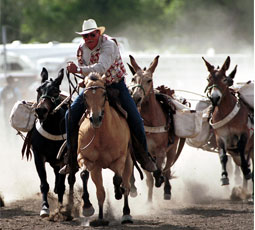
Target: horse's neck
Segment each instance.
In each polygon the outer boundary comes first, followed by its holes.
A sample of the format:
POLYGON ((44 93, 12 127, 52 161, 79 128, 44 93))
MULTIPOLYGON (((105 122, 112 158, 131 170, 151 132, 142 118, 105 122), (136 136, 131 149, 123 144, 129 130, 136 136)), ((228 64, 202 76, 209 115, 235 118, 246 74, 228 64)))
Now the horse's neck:
POLYGON ((141 115, 144 121, 145 125, 151 125, 155 124, 156 121, 157 125, 160 119, 158 115, 161 111, 161 108, 158 102, 154 93, 154 91, 152 91, 149 95, 147 100, 142 103, 141 108, 141 115))
POLYGON ((237 98, 232 94, 231 93, 228 89, 222 98, 220 103, 215 109, 213 115, 216 119, 219 118, 223 118, 227 116, 234 108, 236 104, 237 100, 237 98))

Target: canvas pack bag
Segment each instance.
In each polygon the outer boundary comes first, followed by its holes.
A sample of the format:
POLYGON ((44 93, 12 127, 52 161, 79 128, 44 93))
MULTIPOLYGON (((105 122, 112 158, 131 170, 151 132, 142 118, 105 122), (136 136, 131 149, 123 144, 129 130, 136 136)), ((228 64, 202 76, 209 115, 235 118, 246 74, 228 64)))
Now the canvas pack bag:
POLYGON ((253 109, 254 109, 254 82, 248 82, 244 84, 238 89, 238 90, 240 98, 246 103, 253 109))
POLYGON ((11 112, 10 117, 10 123, 13 128, 21 132, 28 132, 33 128, 36 118, 34 110, 35 108, 35 103, 23 101, 17 101, 14 105, 11 112))
POLYGON ((178 137, 187 138, 191 138, 196 136, 201 132, 202 124, 202 111, 199 111, 187 109, 182 109, 180 110, 176 110, 174 116, 173 114, 174 124, 175 133, 178 137))

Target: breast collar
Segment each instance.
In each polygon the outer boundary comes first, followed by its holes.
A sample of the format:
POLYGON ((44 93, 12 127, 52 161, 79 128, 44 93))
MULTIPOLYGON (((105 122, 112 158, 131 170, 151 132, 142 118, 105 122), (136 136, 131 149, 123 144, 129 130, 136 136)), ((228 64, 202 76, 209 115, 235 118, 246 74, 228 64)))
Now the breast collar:
POLYGON ((66 140, 67 136, 66 133, 59 135, 55 135, 51 134, 45 130, 43 128, 39 121, 40 120, 36 120, 36 129, 41 135, 47 139, 54 141, 61 141, 66 140))

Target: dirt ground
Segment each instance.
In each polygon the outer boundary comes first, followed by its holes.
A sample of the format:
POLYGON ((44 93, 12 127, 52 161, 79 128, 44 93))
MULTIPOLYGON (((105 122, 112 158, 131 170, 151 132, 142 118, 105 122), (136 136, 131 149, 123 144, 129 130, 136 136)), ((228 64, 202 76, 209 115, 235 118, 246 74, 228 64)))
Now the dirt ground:
MULTIPOLYGON (((254 207, 252 203, 242 201, 220 200, 211 200, 208 202, 184 204, 171 201, 164 201, 156 208, 151 207, 150 214, 137 215, 133 215, 134 224, 121 225, 120 218, 114 217, 113 208, 106 204, 107 205, 105 218, 111 221, 108 227, 96 227, 99 229, 114 229, 119 230, 134 229, 145 230, 149 229, 176 230, 186 229, 193 230, 216 229, 237 230, 242 229, 249 230, 254 229, 254 207)), ((0 207, 0 230, 14 229, 25 230, 29 229, 40 230, 44 229, 51 230, 55 230, 59 229, 64 230, 71 229, 75 230, 84 229, 95 229, 89 226, 88 221, 96 218, 97 214, 89 219, 82 217, 76 217, 71 221, 61 221, 53 222, 46 218, 44 219, 40 218, 39 214, 41 201, 39 195, 38 195, 33 198, 22 200, 18 200, 8 204, 4 207, 0 207)), ((50 200, 50 204, 53 208, 55 202, 54 200, 50 200)))

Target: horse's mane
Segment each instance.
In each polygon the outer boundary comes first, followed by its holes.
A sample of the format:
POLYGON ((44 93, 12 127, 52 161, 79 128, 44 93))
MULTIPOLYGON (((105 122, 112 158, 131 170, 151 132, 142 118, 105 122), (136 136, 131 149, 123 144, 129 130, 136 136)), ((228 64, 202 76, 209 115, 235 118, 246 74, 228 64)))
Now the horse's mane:
POLYGON ((100 80, 101 78, 100 74, 95 72, 93 72, 88 75, 88 79, 94 81, 100 80))

